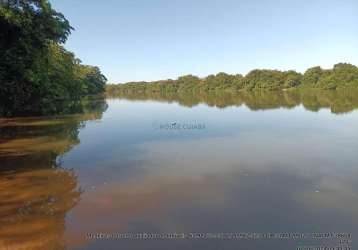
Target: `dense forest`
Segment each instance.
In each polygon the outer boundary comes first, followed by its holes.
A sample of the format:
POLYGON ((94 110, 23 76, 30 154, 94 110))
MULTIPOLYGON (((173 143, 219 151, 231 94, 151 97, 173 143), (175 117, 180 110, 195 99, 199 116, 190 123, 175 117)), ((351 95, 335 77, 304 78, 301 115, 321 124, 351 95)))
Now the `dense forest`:
POLYGON ((282 90, 296 88, 301 88, 322 89, 329 90, 345 88, 358 88, 358 69, 355 65, 344 63, 335 64, 333 69, 323 69, 320 67, 314 67, 309 69, 303 74, 294 71, 262 70, 257 69, 250 72, 244 76, 239 74, 233 75, 223 73, 219 73, 215 75, 210 75, 204 78, 200 78, 192 75, 181 76, 176 80, 165 80, 150 82, 132 82, 116 85, 112 84, 107 86, 107 93, 112 94, 116 94, 146 92, 162 92, 166 93, 171 92, 203 92, 223 90, 235 91, 248 90, 282 90))
POLYGON ((83 65, 79 59, 72 53, 66 50, 63 46, 73 29, 68 21, 63 15, 52 8, 48 0, 28 0, 24 1, 12 0, 0 0, 0 116, 31 115, 44 115, 62 113, 70 101, 72 105, 84 95, 94 95, 104 92, 106 79, 98 67, 83 65))

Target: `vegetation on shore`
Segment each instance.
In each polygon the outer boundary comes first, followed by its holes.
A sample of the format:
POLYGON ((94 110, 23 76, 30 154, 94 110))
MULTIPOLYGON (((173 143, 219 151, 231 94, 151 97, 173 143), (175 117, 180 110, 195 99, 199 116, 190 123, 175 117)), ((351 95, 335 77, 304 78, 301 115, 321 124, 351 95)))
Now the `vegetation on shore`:
POLYGON ((94 95, 104 92, 106 79, 100 71, 98 67, 82 65, 80 60, 72 53, 66 50, 63 45, 73 29, 63 15, 52 8, 48 0, 30 0, 24 1, 0 0, 0 116, 44 115, 62 113, 66 107, 63 101, 77 102, 83 95, 94 95))
POLYGON ((156 92, 162 92, 166 93, 175 92, 203 92, 223 90, 234 91, 234 92, 244 90, 250 91, 255 90, 281 90, 295 88, 306 88, 330 90, 345 88, 358 88, 358 69, 355 65, 344 63, 335 64, 333 69, 323 69, 320 67, 314 67, 309 69, 303 74, 294 71, 262 70, 257 69, 250 72, 244 76, 239 74, 233 75, 223 73, 219 73, 215 75, 210 75, 204 78, 200 78, 192 75, 181 76, 176 80, 165 80, 150 82, 131 82, 123 84, 113 84, 107 85, 107 93, 112 94, 156 92))

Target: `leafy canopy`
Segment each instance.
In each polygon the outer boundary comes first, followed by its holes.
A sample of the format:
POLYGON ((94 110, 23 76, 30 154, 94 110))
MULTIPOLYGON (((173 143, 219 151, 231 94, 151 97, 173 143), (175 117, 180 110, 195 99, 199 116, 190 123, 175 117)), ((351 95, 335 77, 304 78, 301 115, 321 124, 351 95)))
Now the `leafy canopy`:
POLYGON ((62 47, 73 29, 63 14, 54 10, 48 0, 0 0, 0 115, 18 115, 49 114, 59 112, 58 100, 71 98, 75 100, 86 94, 95 94, 103 92, 106 80, 97 67, 83 66, 73 53, 69 52, 62 47))

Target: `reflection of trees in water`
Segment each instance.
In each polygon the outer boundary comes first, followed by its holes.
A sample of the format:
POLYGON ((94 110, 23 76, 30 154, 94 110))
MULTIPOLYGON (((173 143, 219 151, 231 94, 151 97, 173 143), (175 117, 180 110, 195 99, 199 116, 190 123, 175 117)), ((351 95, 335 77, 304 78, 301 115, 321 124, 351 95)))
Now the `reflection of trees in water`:
POLYGON ((1 206, 0 207, 0 249, 64 249, 63 240, 63 235, 65 223, 65 215, 77 202, 80 196, 80 192, 77 186, 77 179, 73 172, 67 170, 50 168, 48 169, 42 169, 26 171, 22 171, 17 173, 1 174, 0 191, 1 206))
POLYGON ((32 118, 0 120, 0 245, 0 249, 65 249, 63 237, 66 213, 74 207, 79 199, 81 193, 76 176, 72 170, 62 169, 58 160, 59 156, 69 151, 74 145, 79 144, 79 130, 85 126, 85 122, 89 120, 100 119, 107 105, 103 99, 94 101, 85 100, 80 114, 68 116, 48 118, 32 118))
POLYGON ((80 113, 74 115, 47 117, 35 118, 37 117, 8 119, 0 119, 0 156, 21 155, 47 151, 59 155, 63 154, 71 149, 73 145, 77 145, 79 142, 78 138, 79 130, 85 125, 86 121, 92 120, 101 119, 103 113, 107 108, 107 104, 104 99, 97 99, 93 100, 84 100, 80 113))
POLYGON ((245 105, 252 110, 257 110, 274 109, 282 107, 287 108, 292 108, 301 104, 308 110, 313 111, 317 111, 323 108, 329 108, 332 112, 337 114, 349 112, 358 108, 358 89, 348 89, 324 91, 311 89, 307 90, 303 90, 275 91, 264 91, 220 92, 182 92, 176 93, 172 92, 167 93, 159 92, 131 92, 110 96, 114 98, 118 97, 130 100, 154 100, 166 102, 177 102, 181 105, 189 107, 204 103, 210 106, 222 108, 233 106, 238 106, 245 105))

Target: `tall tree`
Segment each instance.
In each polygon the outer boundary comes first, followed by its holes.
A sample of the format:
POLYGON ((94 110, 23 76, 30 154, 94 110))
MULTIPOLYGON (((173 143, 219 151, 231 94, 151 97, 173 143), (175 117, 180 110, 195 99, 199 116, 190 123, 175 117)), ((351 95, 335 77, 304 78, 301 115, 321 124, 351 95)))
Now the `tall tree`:
POLYGON ((0 10, 0 115, 19 115, 42 114, 46 109, 46 113, 57 112, 56 104, 58 100, 68 98, 79 99, 81 95, 99 93, 104 91, 105 78, 97 67, 82 66, 79 60, 72 53, 65 50, 62 45, 67 39, 73 29, 63 14, 54 10, 48 0, 22 0, 16 1, 10 0, 6 1, 2 0, 0 10))

